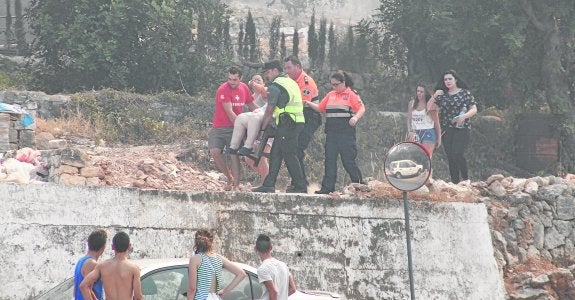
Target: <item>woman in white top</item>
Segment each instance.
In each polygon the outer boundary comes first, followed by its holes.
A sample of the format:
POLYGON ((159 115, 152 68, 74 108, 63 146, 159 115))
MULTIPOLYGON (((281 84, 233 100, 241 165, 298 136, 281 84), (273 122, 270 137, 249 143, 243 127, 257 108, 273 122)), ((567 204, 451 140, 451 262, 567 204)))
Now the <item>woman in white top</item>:
POLYGON ((441 127, 437 110, 427 111, 427 103, 431 97, 431 96, 422 85, 417 85, 416 94, 416 98, 410 101, 408 105, 407 121, 408 135, 408 140, 420 142, 426 149, 431 159, 434 150, 441 145, 441 127))

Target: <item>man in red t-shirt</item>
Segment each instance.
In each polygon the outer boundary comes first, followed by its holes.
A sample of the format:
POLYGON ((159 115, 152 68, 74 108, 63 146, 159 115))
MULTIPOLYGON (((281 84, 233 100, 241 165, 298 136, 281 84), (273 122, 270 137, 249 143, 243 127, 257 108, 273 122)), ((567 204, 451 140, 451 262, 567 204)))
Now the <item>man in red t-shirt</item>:
POLYGON ((234 122, 237 115, 242 113, 245 104, 251 111, 258 107, 253 102, 253 97, 247 85, 242 82, 242 73, 239 67, 233 66, 229 68, 228 76, 228 80, 219 87, 216 93, 215 102, 215 111, 213 116, 212 127, 209 133, 208 140, 208 147, 212 158, 217 167, 229 180, 225 190, 233 190, 233 178, 232 173, 223 156, 223 149, 229 146, 233 131, 234 122))

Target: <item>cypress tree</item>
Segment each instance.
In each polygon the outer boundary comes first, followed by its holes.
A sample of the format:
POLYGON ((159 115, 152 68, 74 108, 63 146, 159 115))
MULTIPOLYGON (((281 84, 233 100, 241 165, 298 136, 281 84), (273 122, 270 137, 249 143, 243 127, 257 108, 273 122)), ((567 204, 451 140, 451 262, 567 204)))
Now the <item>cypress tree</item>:
POLYGON ((232 45, 230 31, 230 22, 228 17, 225 21, 223 29, 224 49, 224 50, 227 56, 228 55, 232 54, 232 45))
POLYGON ((250 61, 255 61, 257 56, 258 46, 257 48, 256 29, 255 24, 250 10, 247 17, 246 24, 246 38, 247 44, 249 47, 249 57, 250 61))
POLYGON ((270 28, 269 49, 269 59, 272 60, 276 58, 278 54, 278 49, 280 38, 280 33, 281 17, 279 16, 274 16, 270 28))
POLYGON ((286 57, 287 57, 287 51, 286 46, 285 33, 283 32, 281 33, 280 50, 280 54, 282 59, 286 57))
POLYGON ((298 56, 299 52, 299 34, 297 28, 298 27, 293 27, 295 28, 293 36, 292 54, 296 56, 298 56))
POLYGON ((240 60, 241 60, 245 59, 244 52, 244 27, 243 23, 240 23, 240 27, 238 35, 238 49, 237 53, 240 60))
POLYGON ((6 3, 6 12, 5 25, 6 29, 5 31, 6 47, 7 49, 11 48, 12 40, 13 39, 11 27, 12 23, 11 8, 11 0, 7 0, 6 3))
POLYGON ((326 18, 322 18, 320 21, 320 26, 318 38, 318 48, 317 65, 320 70, 323 69, 324 61, 325 63, 326 45, 327 26, 327 22, 326 18))
POLYGON ((28 53, 28 46, 26 42, 25 35, 24 23, 22 11, 22 5, 21 0, 15 0, 15 15, 16 19, 15 24, 15 33, 18 51, 18 55, 24 55, 28 53))
POLYGON ((354 65, 355 58, 354 49, 354 34, 352 25, 348 25, 346 34, 344 40, 343 51, 339 53, 338 58, 339 56, 339 67, 345 69, 350 70, 355 68, 354 65))
POLYGON ((335 30, 333 22, 330 22, 329 33, 328 32, 329 53, 329 64, 332 70, 333 69, 337 66, 337 59, 338 61, 337 52, 337 40, 335 32, 335 30))
POLYGON ((310 59, 310 68, 314 68, 316 64, 318 52, 318 41, 315 29, 315 9, 313 9, 309 27, 308 28, 308 55, 310 59))

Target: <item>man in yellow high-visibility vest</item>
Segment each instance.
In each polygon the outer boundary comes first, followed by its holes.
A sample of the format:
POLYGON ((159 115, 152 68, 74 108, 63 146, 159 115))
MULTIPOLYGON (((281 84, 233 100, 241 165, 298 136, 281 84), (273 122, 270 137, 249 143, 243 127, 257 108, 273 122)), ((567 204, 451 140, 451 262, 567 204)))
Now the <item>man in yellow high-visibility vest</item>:
POLYGON ((305 120, 303 112, 303 105, 300 88, 296 82, 284 74, 282 65, 278 59, 264 64, 264 76, 268 81, 272 82, 268 88, 268 104, 263 118, 262 127, 262 133, 268 126, 272 126, 272 116, 274 119, 273 124, 277 127, 274 142, 270 153, 269 172, 262 185, 251 190, 255 192, 274 193, 275 189, 276 180, 283 161, 285 161, 288 171, 292 179, 292 188, 285 192, 296 193, 307 193, 307 186, 297 155, 299 133, 303 130, 305 124, 305 120))

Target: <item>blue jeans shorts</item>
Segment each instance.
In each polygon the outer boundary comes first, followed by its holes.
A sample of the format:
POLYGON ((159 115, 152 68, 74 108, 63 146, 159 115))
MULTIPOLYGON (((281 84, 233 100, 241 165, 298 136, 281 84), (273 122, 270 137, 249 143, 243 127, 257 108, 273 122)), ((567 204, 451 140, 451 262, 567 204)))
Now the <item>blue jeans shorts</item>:
POLYGON ((416 133, 420 143, 436 143, 437 138, 436 133, 434 128, 430 129, 428 129, 416 130, 416 133))

